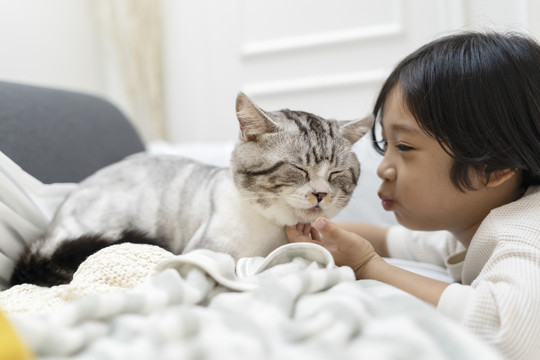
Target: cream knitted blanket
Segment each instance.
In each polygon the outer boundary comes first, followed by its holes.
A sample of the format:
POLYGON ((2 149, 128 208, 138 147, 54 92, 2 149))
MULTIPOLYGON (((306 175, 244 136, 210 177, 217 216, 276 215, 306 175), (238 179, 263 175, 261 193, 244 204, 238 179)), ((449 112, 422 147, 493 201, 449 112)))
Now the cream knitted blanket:
POLYGON ((0 292, 0 306, 3 312, 8 314, 27 313, 37 313, 63 303, 79 299, 92 294, 99 294, 115 292, 124 292, 143 282, 153 270, 156 264, 163 260, 173 257, 173 254, 161 248, 155 246, 125 243, 108 247, 90 256, 79 268, 76 272, 71 283, 64 285, 54 286, 50 288, 27 284, 18 285, 7 290, 0 292))

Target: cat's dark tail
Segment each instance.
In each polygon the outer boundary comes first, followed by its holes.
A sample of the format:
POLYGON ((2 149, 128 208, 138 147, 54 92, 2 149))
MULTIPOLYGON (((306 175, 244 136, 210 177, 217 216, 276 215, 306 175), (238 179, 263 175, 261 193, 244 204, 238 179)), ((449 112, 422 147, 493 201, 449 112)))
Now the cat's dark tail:
POLYGON ((29 251, 22 255, 15 267, 10 280, 11 286, 26 283, 35 284, 41 286, 51 286, 69 283, 72 279, 75 272, 81 263, 91 255, 104 248, 115 244, 126 243, 132 243, 156 245, 168 249, 164 241, 150 237, 142 231, 124 231, 119 239, 112 241, 99 235, 87 235, 71 240, 62 242, 51 256, 45 257, 39 254, 29 251))

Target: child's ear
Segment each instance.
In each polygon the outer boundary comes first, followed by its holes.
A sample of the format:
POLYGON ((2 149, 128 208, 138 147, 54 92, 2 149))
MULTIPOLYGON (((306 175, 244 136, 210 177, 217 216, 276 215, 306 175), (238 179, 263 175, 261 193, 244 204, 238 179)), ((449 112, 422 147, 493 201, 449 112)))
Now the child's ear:
POLYGON ((518 173, 518 169, 502 169, 504 170, 499 170, 492 172, 487 182, 487 186, 493 188, 497 187, 513 177, 518 173))

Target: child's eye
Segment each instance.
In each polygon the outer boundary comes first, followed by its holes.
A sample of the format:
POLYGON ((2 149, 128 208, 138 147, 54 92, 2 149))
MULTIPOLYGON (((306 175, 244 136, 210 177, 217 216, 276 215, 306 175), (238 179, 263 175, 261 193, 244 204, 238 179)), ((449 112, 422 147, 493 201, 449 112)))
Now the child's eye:
MULTIPOLYGON (((413 150, 413 147, 408 146, 400 143, 396 143, 398 144, 395 144, 395 148, 399 150, 400 152, 404 152, 408 151, 413 150)), ((389 143, 388 141, 383 139, 378 141, 379 148, 383 150, 384 153, 386 153, 388 149, 389 143)))
POLYGON ((413 149, 412 147, 405 145, 401 144, 397 144, 396 146, 399 151, 409 151, 413 149))

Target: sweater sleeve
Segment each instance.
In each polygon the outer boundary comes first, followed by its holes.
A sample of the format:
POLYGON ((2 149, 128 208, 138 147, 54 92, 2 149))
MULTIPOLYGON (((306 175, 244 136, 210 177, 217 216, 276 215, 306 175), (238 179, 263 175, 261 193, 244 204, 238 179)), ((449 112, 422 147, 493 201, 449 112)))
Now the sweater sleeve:
POLYGON ((389 228, 386 240, 390 257, 425 262, 441 266, 445 266, 445 261, 447 257, 465 249, 450 232, 444 231, 429 232, 409 230, 401 226, 397 225, 389 228))

